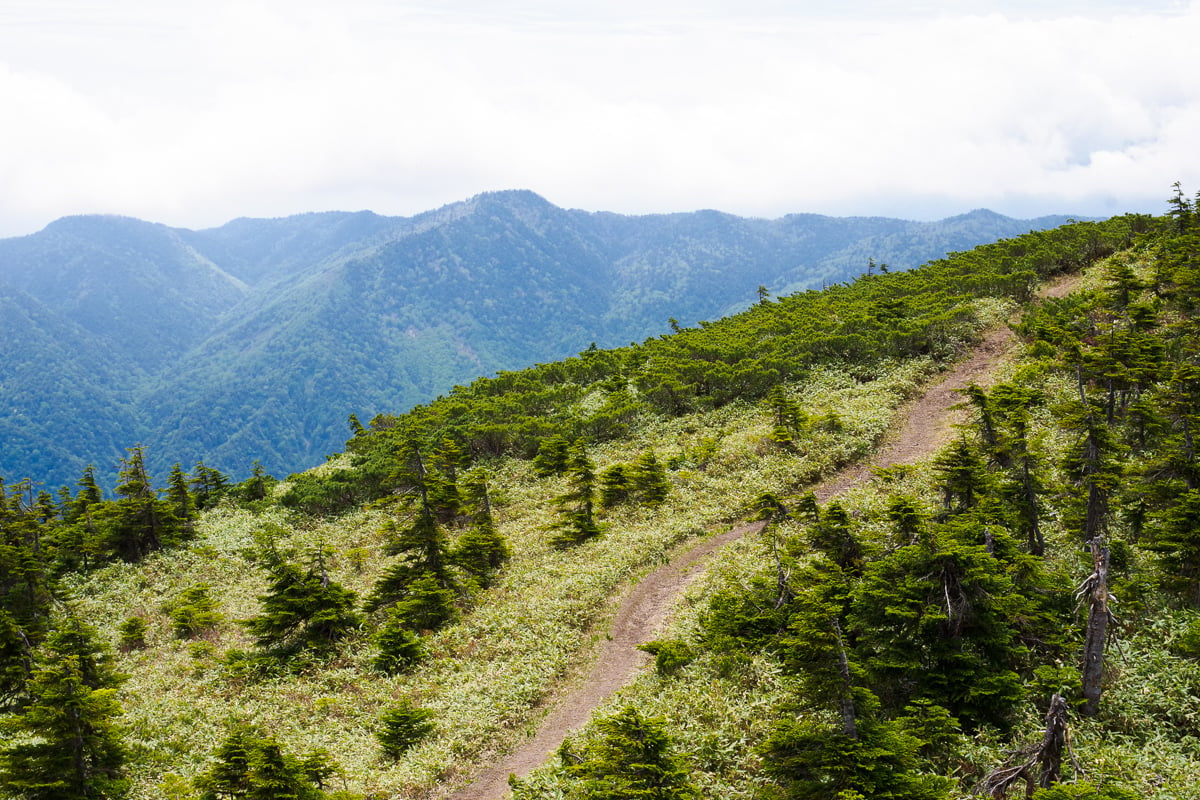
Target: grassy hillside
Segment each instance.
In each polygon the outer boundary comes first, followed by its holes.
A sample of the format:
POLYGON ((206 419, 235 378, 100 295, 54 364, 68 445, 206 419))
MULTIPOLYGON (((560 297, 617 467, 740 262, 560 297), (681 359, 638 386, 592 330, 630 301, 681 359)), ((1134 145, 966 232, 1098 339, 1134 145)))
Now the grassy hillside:
MULTIPOLYGON (((279 485, 247 481, 218 500, 200 484, 157 500, 137 484, 131 453, 117 499, 39 497, 19 486, 10 489, 0 561, 6 625, 41 650, 31 665, 17 634, 0 639, 8 720, 30 720, 73 619, 82 620, 115 655, 114 669, 128 676, 116 695, 125 710, 115 729, 128 748, 120 767, 133 797, 198 797, 229 758, 230 732, 249 722, 296 759, 323 748, 338 768, 308 768, 329 789, 367 797, 417 797, 444 792, 531 725, 561 682, 582 664, 618 589, 662 560, 673 546, 754 513, 766 492, 793 508, 803 487, 875 446, 899 405, 989 326, 1015 313, 1041 279, 1085 266, 1135 244, 1138 269, 1149 271, 1171 222, 1130 217, 1020 237, 902 274, 885 274, 757 305, 740 315, 621 350, 602 351, 474 383, 402 416, 379 416, 348 443, 348 454, 279 485), (282 583, 290 593, 324 598, 300 634, 271 642, 239 620, 264 619, 282 583), (661 504, 634 499, 586 505, 579 494, 588 472, 594 493, 621 490, 613 465, 636 477, 653 451, 670 486, 661 504), (386 713, 411 705, 432 711, 433 730, 392 758, 378 740, 386 713), (512 553, 496 572, 480 569, 468 545, 491 525, 512 553), (381 670, 378 659, 388 629, 423 652, 404 669, 381 670), (160 529, 146 528, 149 510, 159 515, 160 529), (556 465, 556 441, 569 451, 556 465)), ((764 768, 763 748, 785 717, 824 725, 830 710, 797 690, 803 673, 786 634, 800 606, 763 595, 781 616, 741 631, 746 614, 713 599, 780 589, 777 580, 756 577, 764 543, 753 539, 729 550, 675 626, 696 657, 672 677, 647 676, 623 699, 663 717, 686 776, 709 796, 752 797, 765 785, 791 796, 801 778, 764 768)), ((1036 716, 1015 708, 987 707, 995 724, 967 720, 971 737, 938 739, 955 754, 941 765, 969 788, 1006 743, 1028 740, 1036 716)), ((1067 576, 1037 613, 1044 621, 1078 582, 1078 547, 1064 547, 1073 494, 1045 498, 1046 574, 1067 576)), ((886 498, 862 489, 855 498, 851 538, 862 542, 863 564, 879 562, 906 544, 889 527, 886 498)), ((789 574, 804 576, 812 534, 800 516, 771 526, 772 559, 786 551, 789 574)), ((929 497, 941 474, 927 469, 888 475, 888 492, 929 497)), ((520 789, 526 797, 568 797, 577 778, 552 768, 520 789)), ((1043 361, 1021 373, 1070 389, 1048 344, 1034 346, 1043 361)), ((998 513, 976 527, 1009 546, 1020 515, 998 513)), ((1149 572, 1141 579, 1147 620, 1166 621, 1149 572)), ((1031 699, 1065 673, 1016 673, 1031 699)), ((1081 307, 1064 301, 1052 329, 1074 330, 1064 315, 1081 307)), ((13 742, 49 741, 29 722, 13 742)), ((1122 735, 1143 736, 1133 707, 1122 735)), ((1043 462, 1058 463, 1057 446, 1048 432, 1043 462)), ((1069 662, 1073 639, 1063 633, 1060 656, 1069 662)), ((1039 420, 1053 419, 1053 401, 1035 411, 1039 420)), ((887 710, 861 714, 891 726, 887 710)), ((1193 690, 1185 681, 1171 689, 1180 700, 1193 690)), ((854 692, 879 691, 864 675, 854 692)), ((1070 472, 1046 479, 1067 487, 1070 472)), ((938 771, 913 761, 913 774, 938 771)), ((974 531, 969 513, 955 524, 974 531)))

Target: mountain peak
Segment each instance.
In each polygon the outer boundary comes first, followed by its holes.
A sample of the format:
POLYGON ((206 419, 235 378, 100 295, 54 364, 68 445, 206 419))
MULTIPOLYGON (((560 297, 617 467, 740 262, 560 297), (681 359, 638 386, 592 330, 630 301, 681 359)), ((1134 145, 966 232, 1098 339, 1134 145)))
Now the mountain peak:
POLYGON ((957 222, 964 221, 987 222, 996 222, 1009 220, 1010 218, 1006 216, 985 208, 977 208, 962 214, 946 218, 943 222, 957 222))

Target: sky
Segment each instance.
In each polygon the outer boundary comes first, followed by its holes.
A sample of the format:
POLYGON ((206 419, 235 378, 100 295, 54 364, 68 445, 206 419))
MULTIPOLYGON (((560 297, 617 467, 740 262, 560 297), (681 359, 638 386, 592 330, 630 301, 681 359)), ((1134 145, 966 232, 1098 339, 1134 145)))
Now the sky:
POLYGON ((8 0, 0 5, 0 236, 28 235, 62 215, 115 213, 192 229, 216 226, 239 216, 274 217, 311 211, 363 209, 404 217, 491 190, 530 189, 563 207, 641 214, 713 208, 747 217, 807 213, 936 219, 984 207, 1019 218, 1055 213, 1089 216, 1164 211, 1176 180, 1190 197, 1200 190, 1200 78, 1194 42, 1200 41, 1200 0, 958 2, 825 0, 203 0, 8 0))

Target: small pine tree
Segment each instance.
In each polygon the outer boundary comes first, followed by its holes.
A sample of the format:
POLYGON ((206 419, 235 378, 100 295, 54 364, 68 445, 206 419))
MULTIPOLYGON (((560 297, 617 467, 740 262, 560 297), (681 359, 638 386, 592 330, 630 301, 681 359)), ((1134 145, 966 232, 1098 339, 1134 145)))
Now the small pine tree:
POLYGON ((188 479, 178 462, 173 465, 168 477, 167 500, 173 510, 175 517, 186 526, 190 526, 194 515, 194 506, 188 485, 188 479))
POLYGON ((435 715, 432 710, 419 707, 406 699, 383 714, 380 719, 380 728, 376 735, 384 754, 389 758, 396 759, 435 731, 436 725, 433 719, 435 715))
POLYGON ((600 529, 594 518, 595 485, 596 481, 593 464, 587 454, 586 448, 582 440, 578 440, 570 447, 567 474, 569 484, 568 491, 556 498, 560 520, 550 544, 564 549, 599 535, 600 529))
POLYGON ((144 617, 134 616, 124 620, 119 627, 120 638, 119 645, 122 652, 128 652, 134 650, 146 648, 146 635, 148 628, 148 622, 144 617))
POLYGON ((189 638, 197 636, 217 626, 224 620, 224 616, 217 610, 217 605, 210 594, 210 586, 202 583, 188 588, 177 598, 167 606, 166 610, 172 622, 175 636, 179 638, 189 638))
POLYGON ((120 499, 106 512, 107 546, 112 554, 123 560, 133 562, 162 547, 174 544, 180 539, 183 527, 170 503, 159 499, 146 470, 144 448, 139 446, 129 449, 127 458, 123 460, 116 492, 120 499))
POLYGON ((396 602, 392 608, 394 614, 406 620, 409 627, 415 630, 435 630, 453 620, 457 615, 454 591, 446 587, 433 572, 425 572, 410 583, 404 596, 396 602))
POLYGON ((20 714, 4 719, 3 726, 11 735, 0 753, 0 788, 13 796, 35 800, 73 800, 119 796, 129 785, 122 772, 126 754, 116 719, 122 712, 115 693, 124 678, 111 670, 111 655, 99 643, 93 630, 69 617, 60 629, 49 635, 28 684, 29 701, 20 714))
POLYGON ((450 561, 465 571, 481 587, 489 586, 495 574, 511 554, 508 544, 496 527, 492 513, 486 480, 481 473, 475 472, 467 476, 466 483, 467 502, 471 520, 468 528, 459 538, 449 557, 450 561))
POLYGON ((638 458, 634 465, 631 478, 632 486, 643 504, 653 507, 658 507, 665 501, 670 489, 670 484, 664 468, 653 451, 647 451, 638 458))
POLYGON ((355 593, 330 580, 324 566, 325 550, 318 549, 306 567, 280 559, 267 566, 272 578, 268 593, 258 598, 262 606, 262 614, 241 623, 255 637, 258 647, 286 655, 302 650, 326 651, 361 624, 363 618, 354 610, 357 600, 355 593))
POLYGON ((789 397, 782 385, 776 385, 768 395, 767 402, 771 411, 773 424, 770 439, 778 445, 788 449, 795 449, 795 438, 802 430, 806 421, 806 417, 796 402, 789 397))
POLYGON ((533 467, 536 474, 541 477, 546 477, 563 474, 567 471, 570 461, 569 453, 571 445, 566 438, 560 435, 554 435, 543 440, 540 444, 536 455, 533 461, 533 467))
POLYGON ((215 469, 208 467, 202 462, 198 462, 194 468, 190 484, 194 491, 195 508, 199 510, 213 507, 229 492, 229 480, 227 476, 215 469))
POLYGON ((201 793, 201 800, 217 800, 224 798, 235 800, 321 800, 327 796, 322 790, 323 782, 337 770, 325 751, 317 751, 302 759, 285 753, 277 742, 260 729, 245 724, 234 726, 215 752, 215 763, 194 781, 194 785, 201 793))
POLYGON ((419 636, 411 628, 408 620, 403 613, 394 608, 388 609, 386 620, 373 637, 377 652, 372 661, 374 668, 387 674, 397 674, 406 671, 418 662, 423 656, 423 650, 419 636))
POLYGON ((700 796, 672 751, 663 721, 643 717, 634 707, 627 707, 611 716, 596 723, 602 737, 590 744, 577 760, 564 748, 561 752, 567 772, 582 782, 581 796, 596 800, 689 800, 700 796))
POLYGON ((610 508, 630 499, 633 488, 629 467, 625 464, 618 463, 608 467, 600 473, 599 505, 603 508, 610 508))
POLYGON ((27 680, 32 666, 30 646, 27 635, 8 612, 0 609, 0 711, 17 704, 24 696, 27 680))

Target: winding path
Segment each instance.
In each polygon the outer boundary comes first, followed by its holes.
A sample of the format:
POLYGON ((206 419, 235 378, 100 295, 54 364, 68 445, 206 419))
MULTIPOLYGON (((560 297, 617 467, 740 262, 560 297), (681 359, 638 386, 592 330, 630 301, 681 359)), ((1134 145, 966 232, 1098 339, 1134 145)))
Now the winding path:
MULTIPOLYGON (((678 551, 668 562, 628 590, 616 611, 608 638, 602 645, 591 668, 576 687, 563 696, 539 726, 536 735, 494 765, 480 771, 472 782, 451 795, 449 800, 499 800, 509 793, 508 775, 523 777, 546 761, 572 731, 585 725, 593 709, 612 693, 626 684, 649 659, 636 645, 652 640, 667 618, 673 604, 691 580, 701 572, 713 553, 747 534, 761 529, 761 522, 744 524, 678 551)), ((898 412, 898 426, 869 461, 845 468, 813 488, 818 499, 823 502, 870 477, 872 469, 913 462, 934 453, 948 438, 965 413, 953 407, 963 400, 957 392, 972 383, 986 386, 995 367, 1014 347, 1014 336, 1007 327, 991 329, 966 358, 956 363, 919 397, 898 412)), ((1078 284, 1078 276, 1070 276, 1043 289, 1040 296, 1059 297, 1069 293, 1078 284)))

